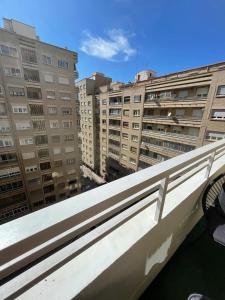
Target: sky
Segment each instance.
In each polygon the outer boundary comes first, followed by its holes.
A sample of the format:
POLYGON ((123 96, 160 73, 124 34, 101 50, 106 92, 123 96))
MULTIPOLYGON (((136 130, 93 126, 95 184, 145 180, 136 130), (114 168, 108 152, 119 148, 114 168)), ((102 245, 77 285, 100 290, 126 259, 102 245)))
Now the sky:
POLYGON ((134 80, 135 74, 142 70, 151 69, 156 71, 158 76, 186 69, 214 63, 225 60, 225 0, 88 0, 1 0, 0 7, 0 27, 3 27, 2 21, 3 17, 15 19, 36 27, 36 31, 42 41, 62 47, 66 46, 71 50, 78 52, 78 63, 77 67, 80 79, 91 76, 93 72, 100 72, 110 77, 115 81, 129 82, 134 80))

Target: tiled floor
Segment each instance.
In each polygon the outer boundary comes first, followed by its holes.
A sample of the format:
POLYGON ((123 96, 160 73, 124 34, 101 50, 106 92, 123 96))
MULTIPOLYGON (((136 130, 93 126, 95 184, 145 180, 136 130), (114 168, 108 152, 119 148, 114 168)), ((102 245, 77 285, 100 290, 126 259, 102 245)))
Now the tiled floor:
POLYGON ((184 242, 176 252, 172 258, 148 288, 139 300, 186 300, 190 294, 195 292, 203 294, 215 300, 225 300, 225 247, 222 246, 216 243, 211 239, 206 230, 206 228, 204 217, 195 227, 184 242))

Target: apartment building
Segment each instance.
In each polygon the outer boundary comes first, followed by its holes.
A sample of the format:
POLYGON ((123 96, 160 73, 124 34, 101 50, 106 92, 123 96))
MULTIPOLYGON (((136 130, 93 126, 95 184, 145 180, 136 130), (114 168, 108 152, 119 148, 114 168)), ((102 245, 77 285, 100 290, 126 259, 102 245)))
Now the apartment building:
POLYGON ((72 51, 42 42, 38 39, 34 27, 26 25, 14 20, 4 19, 4 28, 0 29, 0 200, 0 222, 4 221, 30 211, 35 210, 64 199, 78 193, 80 189, 78 138, 76 114, 76 104, 77 96, 74 81, 77 76, 76 66, 77 60, 77 54, 72 51))
POLYGON ((93 170, 97 173, 99 173, 100 167, 100 146, 99 142, 100 122, 100 108, 99 95, 101 86, 108 86, 111 82, 111 78, 107 77, 103 74, 98 72, 95 72, 88 78, 79 81, 76 85, 79 91, 79 104, 80 132, 79 136, 81 144, 82 163, 93 170))
POLYGON ((109 86, 101 87, 100 100, 100 173, 109 180, 113 180, 128 174, 158 163, 200 146, 220 139, 225 138, 225 62, 215 64, 157 77, 155 72, 151 70, 141 72, 136 75, 134 83, 129 84, 113 83, 109 86))

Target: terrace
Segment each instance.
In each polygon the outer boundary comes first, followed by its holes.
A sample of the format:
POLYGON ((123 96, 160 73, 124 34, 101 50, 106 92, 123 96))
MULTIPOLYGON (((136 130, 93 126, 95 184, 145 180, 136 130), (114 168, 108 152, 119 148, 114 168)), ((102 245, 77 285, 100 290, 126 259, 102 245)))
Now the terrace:
MULTIPOLYGON (((203 292, 203 286, 207 287, 205 292, 210 292, 210 280, 215 283, 213 273, 202 276, 196 276, 206 270, 205 265, 211 265, 215 261, 220 261, 220 257, 215 257, 215 252, 209 252, 214 248, 203 242, 201 250, 198 246, 204 237, 201 233, 192 248, 188 253, 192 259, 188 260, 184 250, 188 235, 202 217, 201 201, 202 195, 209 181, 225 171, 225 140, 221 140, 173 158, 110 183, 2 225, 0 229, 1 239, 1 270, 0 274, 3 284, 0 291, 0 298, 43 299, 136 299, 143 294, 142 299, 183 299, 193 292, 203 292), (189 286, 194 278, 199 278, 197 282, 189 286), (203 250, 205 255, 200 256, 203 250), (191 255, 192 250, 196 256, 191 255), (173 290, 176 296, 173 298, 173 290)), ((218 286, 222 288, 221 279, 218 286)), ((218 255, 223 252, 217 251, 218 255)), ((216 274, 217 265, 214 270, 216 274)), ((213 292, 208 295, 213 296, 213 292)))

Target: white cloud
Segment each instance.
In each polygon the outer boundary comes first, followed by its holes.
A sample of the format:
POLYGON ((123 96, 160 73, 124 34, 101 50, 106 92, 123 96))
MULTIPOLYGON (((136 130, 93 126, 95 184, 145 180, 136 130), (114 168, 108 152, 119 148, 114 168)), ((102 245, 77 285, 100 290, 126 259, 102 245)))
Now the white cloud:
POLYGON ((108 60, 115 61, 128 61, 130 57, 137 54, 137 50, 131 47, 128 37, 122 30, 118 29, 114 29, 107 32, 106 39, 99 36, 93 37, 89 32, 85 32, 86 37, 82 42, 81 46, 81 50, 87 54, 93 56, 108 60))

